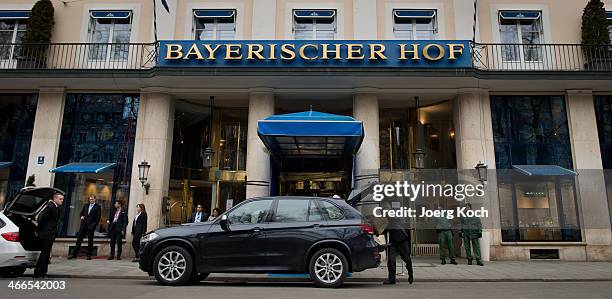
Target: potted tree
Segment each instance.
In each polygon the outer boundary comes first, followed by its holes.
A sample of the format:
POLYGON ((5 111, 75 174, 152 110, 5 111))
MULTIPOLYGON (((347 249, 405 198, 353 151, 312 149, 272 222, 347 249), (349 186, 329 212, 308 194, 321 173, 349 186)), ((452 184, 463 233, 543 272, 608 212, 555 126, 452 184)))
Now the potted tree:
POLYGON ((611 43, 608 28, 608 23, 604 6, 601 0, 589 0, 583 12, 582 19, 582 45, 585 62, 585 69, 590 70, 600 70, 612 68, 612 59, 610 44, 611 43))
POLYGON ((42 68, 46 67, 47 55, 54 25, 54 7, 50 0, 38 0, 32 8, 30 17, 28 20, 28 25, 25 33, 24 44, 21 48, 21 52, 20 67, 25 68, 42 68))

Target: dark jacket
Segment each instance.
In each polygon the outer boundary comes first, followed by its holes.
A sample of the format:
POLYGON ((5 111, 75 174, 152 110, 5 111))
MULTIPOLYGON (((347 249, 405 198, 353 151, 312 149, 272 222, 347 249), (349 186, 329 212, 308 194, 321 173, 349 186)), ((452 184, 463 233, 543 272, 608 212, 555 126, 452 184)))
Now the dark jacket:
POLYGON ((386 228, 383 233, 388 235, 388 242, 393 243, 400 243, 410 239, 410 233, 408 229, 403 226, 399 220, 395 218, 390 218, 386 228))
POLYGON ((482 236, 482 223, 480 218, 478 217, 465 217, 461 219, 461 235, 470 239, 474 239, 481 238, 482 236))
POLYGON ((137 219, 134 219, 132 227, 132 233, 135 237, 139 237, 146 233, 147 227, 147 214, 145 213, 141 213, 138 217, 137 219))
POLYGON ((88 230, 95 230, 96 227, 100 221, 101 215, 101 207, 96 202, 92 208, 91 212, 88 213, 89 208, 89 204, 88 202, 85 206, 84 204, 82 211, 81 210, 80 216, 85 217, 81 221, 81 227, 82 229, 85 225, 86 226, 88 230))
POLYGON ((109 228, 108 230, 109 234, 115 232, 125 232, 128 223, 128 219, 126 211, 122 208, 120 211, 116 222, 113 222, 115 213, 116 213, 116 210, 113 211, 109 220, 110 221, 109 228))
POLYGON ((60 215, 60 209, 53 202, 49 202, 43 210, 38 217, 38 224, 37 228, 38 238, 40 239, 53 241, 55 239, 57 232, 57 226, 59 221, 60 215))
MULTIPOLYGON (((206 212, 202 211, 201 222, 205 222, 208 221, 208 214, 206 212)), ((193 212, 191 217, 189 221, 191 223, 195 222, 197 212, 193 212)))

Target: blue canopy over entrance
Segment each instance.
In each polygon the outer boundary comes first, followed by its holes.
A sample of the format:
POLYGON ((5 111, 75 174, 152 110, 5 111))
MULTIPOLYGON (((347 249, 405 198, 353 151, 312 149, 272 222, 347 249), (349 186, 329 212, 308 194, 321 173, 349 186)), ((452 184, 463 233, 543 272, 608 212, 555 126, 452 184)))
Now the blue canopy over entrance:
POLYGON ((258 135, 268 149, 274 156, 284 158, 313 157, 350 156, 355 154, 359 148, 363 139, 364 132, 362 122, 356 120, 349 116, 338 115, 312 111, 301 112, 279 115, 275 115, 258 121, 258 135))
POLYGON ((78 163, 71 163, 55 168, 51 169, 50 172, 55 173, 100 173, 115 167, 116 163, 99 163, 83 162, 78 163))

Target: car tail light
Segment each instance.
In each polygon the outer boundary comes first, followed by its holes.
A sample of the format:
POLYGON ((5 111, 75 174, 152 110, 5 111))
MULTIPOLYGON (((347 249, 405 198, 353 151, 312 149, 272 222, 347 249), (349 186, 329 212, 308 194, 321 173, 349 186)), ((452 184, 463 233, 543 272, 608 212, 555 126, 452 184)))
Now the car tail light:
POLYGON ((17 232, 8 232, 10 233, 5 233, 1 234, 4 239, 8 241, 15 242, 19 242, 19 233, 17 232))
POLYGON ((361 230, 366 233, 372 235, 374 234, 374 229, 372 225, 368 223, 361 223, 360 226, 361 230))

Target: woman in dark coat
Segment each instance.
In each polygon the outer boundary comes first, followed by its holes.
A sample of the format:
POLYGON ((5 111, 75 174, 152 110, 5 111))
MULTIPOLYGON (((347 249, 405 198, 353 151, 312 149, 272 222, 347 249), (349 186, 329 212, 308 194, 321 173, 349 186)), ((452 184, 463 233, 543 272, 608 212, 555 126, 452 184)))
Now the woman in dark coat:
POLYGON ((135 257, 131 262, 138 262, 139 258, 140 240, 142 236, 146 233, 147 227, 147 216, 146 209, 144 204, 137 204, 137 213, 133 221, 132 230, 132 245, 135 253, 135 257))

